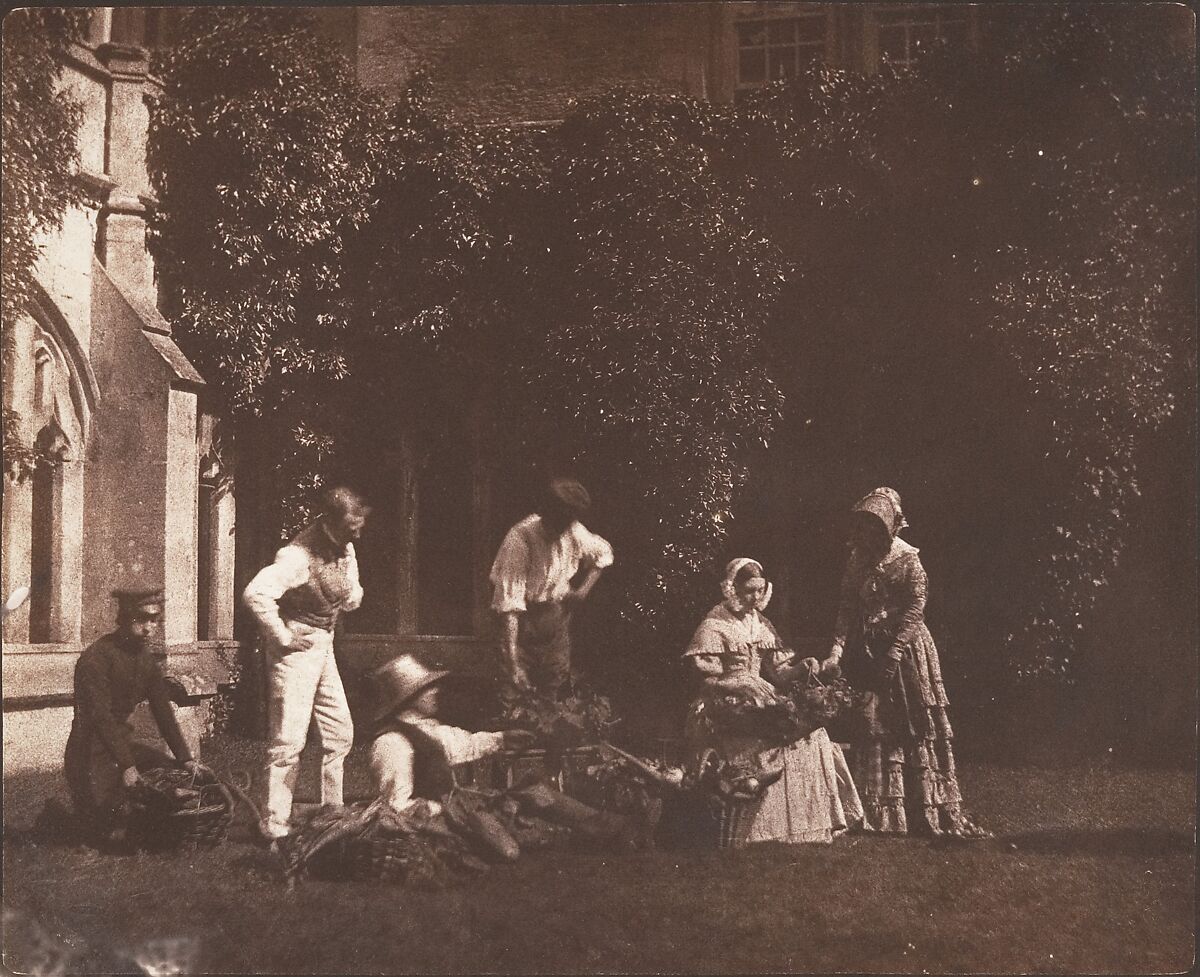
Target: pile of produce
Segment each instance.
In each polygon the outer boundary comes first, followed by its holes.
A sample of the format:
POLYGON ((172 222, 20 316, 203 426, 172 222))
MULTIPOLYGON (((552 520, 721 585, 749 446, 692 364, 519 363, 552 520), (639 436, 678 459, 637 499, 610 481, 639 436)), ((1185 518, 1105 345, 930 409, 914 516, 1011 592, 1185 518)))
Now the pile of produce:
POLYGON ((640 821, 648 832, 653 830, 662 814, 664 795, 688 789, 684 769, 639 758, 604 741, 601 745, 604 758, 585 767, 575 789, 580 798, 602 810, 633 816, 640 821))
POLYGON ((856 696, 843 678, 824 683, 815 679, 807 685, 795 687, 777 694, 771 699, 764 702, 738 690, 722 690, 700 702, 698 715, 714 736, 747 736, 761 739, 765 744, 786 745, 809 735, 818 728, 823 727, 855 706, 856 696))
POLYGON ((664 812, 664 800, 680 795, 684 803, 697 805, 754 801, 782 776, 784 766, 771 754, 751 753, 727 760, 714 749, 706 750, 690 768, 685 769, 637 757, 607 743, 602 743, 610 758, 587 768, 580 795, 602 809, 633 815, 641 819, 647 830, 654 829, 664 812))
POLYGON ((757 754, 744 755, 731 760, 723 758, 714 750, 710 749, 702 755, 697 766, 696 780, 698 788, 723 801, 752 801, 759 797, 782 776, 783 766, 781 762, 773 762, 757 754))
POLYGON ((143 771, 136 785, 130 790, 129 799, 132 808, 154 815, 169 815, 181 812, 198 812, 203 809, 227 804, 227 796, 225 791, 214 775, 202 773, 198 776, 181 769, 163 767, 143 771))
POLYGON ((516 860, 524 852, 547 848, 573 847, 632 850, 642 846, 645 834, 639 821, 611 812, 600 811, 566 795, 540 779, 527 780, 506 791, 457 788, 440 804, 420 800, 400 813, 381 800, 317 812, 292 835, 284 849, 284 875, 290 888, 307 870, 322 876, 381 879, 412 885, 441 885, 486 869, 489 864, 516 860))
POLYGON ((310 868, 318 875, 360 878, 369 867, 372 843, 381 842, 378 875, 389 880, 417 884, 440 884, 449 878, 484 871, 487 863, 476 855, 465 837, 450 827, 444 815, 433 805, 418 802, 402 814, 380 800, 317 811, 290 837, 284 851, 283 871, 289 887, 310 868), (366 861, 352 858, 356 843, 367 856, 366 861))
POLYGON ((619 721, 614 716, 610 701, 606 697, 584 689, 578 689, 566 699, 556 699, 533 690, 521 690, 503 709, 498 726, 507 729, 526 729, 535 734, 537 746, 553 753, 561 753, 585 744, 595 743, 604 738, 619 721))

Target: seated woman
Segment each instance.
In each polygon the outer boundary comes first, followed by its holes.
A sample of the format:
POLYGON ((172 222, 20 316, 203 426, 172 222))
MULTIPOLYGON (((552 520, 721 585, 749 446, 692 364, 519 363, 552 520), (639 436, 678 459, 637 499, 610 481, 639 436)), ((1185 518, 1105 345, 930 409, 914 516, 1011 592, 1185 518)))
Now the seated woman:
POLYGON ((757 738, 712 731, 702 718, 704 700, 714 695, 742 692, 761 704, 774 700, 777 685, 804 678, 819 666, 813 658, 792 666, 770 621, 762 613, 772 592, 759 563, 745 558, 730 562, 721 586, 724 598, 701 622, 684 657, 705 682, 702 695, 690 709, 685 737, 689 750, 697 756, 711 746, 728 762, 755 758, 765 766, 783 766, 782 776, 764 792, 741 827, 743 835, 734 842, 779 841, 789 843, 826 843, 863 817, 861 805, 840 747, 830 741, 823 727, 786 747, 767 747, 757 738))

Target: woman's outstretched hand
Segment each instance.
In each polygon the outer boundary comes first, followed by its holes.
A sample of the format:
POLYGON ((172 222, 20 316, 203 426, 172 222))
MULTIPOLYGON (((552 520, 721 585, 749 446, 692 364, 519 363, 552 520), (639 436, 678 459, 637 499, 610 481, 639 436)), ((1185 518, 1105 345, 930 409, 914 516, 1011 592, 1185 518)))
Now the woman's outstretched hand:
POLYGON ((811 657, 802 660, 798 663, 777 669, 773 676, 775 687, 782 689, 794 684, 806 684, 812 676, 818 673, 820 666, 816 659, 811 657))

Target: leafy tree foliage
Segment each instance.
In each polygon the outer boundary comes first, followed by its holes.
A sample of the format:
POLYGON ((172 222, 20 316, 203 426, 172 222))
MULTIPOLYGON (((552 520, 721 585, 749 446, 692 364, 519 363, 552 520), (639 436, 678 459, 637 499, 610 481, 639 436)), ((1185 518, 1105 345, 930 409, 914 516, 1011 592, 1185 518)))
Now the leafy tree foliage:
MULTIPOLYGON (((796 85, 769 89, 739 112, 740 144, 756 180, 756 209, 767 232, 794 264, 772 331, 771 355, 788 381, 789 412, 782 434, 802 463, 793 488, 801 498, 798 534, 816 538, 859 493, 887 480, 901 484, 932 563, 956 584, 942 606, 950 621, 950 661, 961 667, 1003 662, 1024 675, 1066 675, 1076 642, 1137 518, 1138 449, 1172 412, 1176 397, 1191 388, 1194 243, 1189 60, 1129 49, 1130 25, 1060 10, 999 45, 969 59, 941 51, 910 71, 885 70, 870 79, 821 68, 796 85)), ((826 529, 802 577, 815 579, 841 558, 826 529)))
POLYGON ((610 526, 625 566, 613 572, 622 583, 619 611, 642 641, 654 630, 676 645, 711 587, 714 555, 725 535, 735 494, 744 480, 753 449, 764 446, 780 409, 780 396, 767 368, 761 331, 782 283, 781 256, 750 220, 745 209, 745 177, 718 166, 728 123, 710 106, 675 97, 616 93, 578 106, 555 135, 550 183, 566 226, 549 250, 557 253, 546 295, 555 314, 539 321, 540 347, 523 364, 524 389, 534 418, 528 427, 547 442, 556 436, 569 446, 569 459, 594 473, 614 517, 610 526))
POLYGON ((166 87, 152 115, 147 159, 160 198, 151 246, 174 294, 173 320, 182 346, 212 384, 241 437, 255 447, 240 457, 265 469, 257 481, 261 497, 281 506, 273 513, 279 522, 304 496, 295 486, 315 484, 314 474, 333 447, 325 406, 338 382, 348 377, 344 344, 349 314, 343 281, 346 237, 365 220, 379 142, 378 105, 356 88, 343 60, 315 38, 310 15, 293 8, 190 8, 179 30, 189 41, 167 52, 160 67, 166 87))
POLYGON ((428 85, 419 77, 383 120, 367 219, 349 240, 346 288, 355 327, 348 343, 353 375, 367 385, 367 396, 356 390, 357 408, 346 408, 347 436, 370 415, 379 440, 406 441, 419 456, 438 449, 454 450, 452 417, 488 398, 521 328, 511 320, 515 309, 529 306, 527 282, 537 266, 524 251, 532 245, 527 209, 535 209, 544 183, 543 163, 529 137, 509 130, 492 130, 485 135, 428 110, 428 85))
MULTIPOLYGON (((13 327, 18 317, 31 307, 35 268, 44 247, 44 235, 60 227, 65 212, 81 201, 81 190, 73 179, 78 159, 77 136, 80 108, 60 86, 64 54, 82 27, 82 11, 48 7, 31 7, 10 11, 3 22, 3 101, 4 105, 2 199, 3 218, 2 279, 3 356, 7 373, 13 356, 13 327)), ((35 447, 22 442, 19 414, 6 405, 3 411, 3 447, 5 475, 13 479, 26 478, 41 460, 35 447)))
POLYGON ((798 567, 789 588, 805 595, 807 617, 830 613, 842 554, 837 518, 860 493, 886 481, 901 487, 935 577, 955 582, 931 613, 945 616, 948 663, 983 674, 1067 675, 1075 644, 1137 518, 1139 450, 1174 411, 1194 409, 1193 63, 1155 47, 1164 33, 1106 13, 1009 13, 1016 30, 971 58, 937 51, 913 69, 862 76, 822 68, 729 110, 677 96, 617 92, 577 105, 552 132, 470 128, 430 111, 423 81, 387 112, 358 90, 291 12, 263 9, 197 11, 196 44, 172 53, 151 149, 162 196, 158 255, 181 294, 176 320, 199 366, 222 386, 229 408, 290 447, 275 463, 275 498, 298 504, 331 465, 346 465, 355 444, 400 451, 462 451, 446 421, 468 410, 484 414, 498 461, 574 467, 591 479, 621 556, 607 590, 626 646, 652 641, 667 661, 706 602, 720 560, 750 539, 758 507, 763 554, 798 567))

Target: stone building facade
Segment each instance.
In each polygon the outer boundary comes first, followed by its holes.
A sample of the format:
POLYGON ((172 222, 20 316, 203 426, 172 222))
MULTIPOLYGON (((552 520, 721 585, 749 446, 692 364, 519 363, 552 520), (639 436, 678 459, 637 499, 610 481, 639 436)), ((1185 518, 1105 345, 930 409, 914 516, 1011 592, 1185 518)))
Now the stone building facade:
POLYGON ((967 4, 834 4, 779 2, 655 3, 515 5, 502 3, 374 7, 324 7, 318 13, 324 28, 355 66, 359 82, 395 96, 420 69, 431 79, 434 101, 475 123, 534 123, 561 119, 569 102, 621 86, 639 90, 671 91, 725 103, 768 82, 794 76, 814 60, 853 70, 874 71, 884 57, 897 64, 910 64, 921 48, 941 39, 951 44, 974 44, 979 28, 975 6, 967 4))
POLYGON ((186 732, 194 741, 199 735, 204 703, 222 676, 220 645, 232 636, 234 499, 224 483, 213 418, 205 409, 205 383, 174 342, 169 324, 158 312, 154 265, 146 247, 146 212, 155 204, 145 165, 149 96, 156 82, 148 72, 147 32, 154 29, 155 13, 135 8, 91 8, 88 37, 72 47, 61 87, 82 106, 79 177, 88 192, 85 204, 66 215, 61 230, 42 242, 36 308, 12 324, 17 354, 4 380, 5 404, 20 412, 24 437, 58 460, 21 483, 5 482, 3 498, 3 594, 29 585, 29 601, 3 621, 4 777, 59 765, 70 724, 74 665, 80 649, 115 626, 111 588, 133 579, 162 580, 166 593, 164 635, 168 665, 191 693, 179 699, 186 732))

